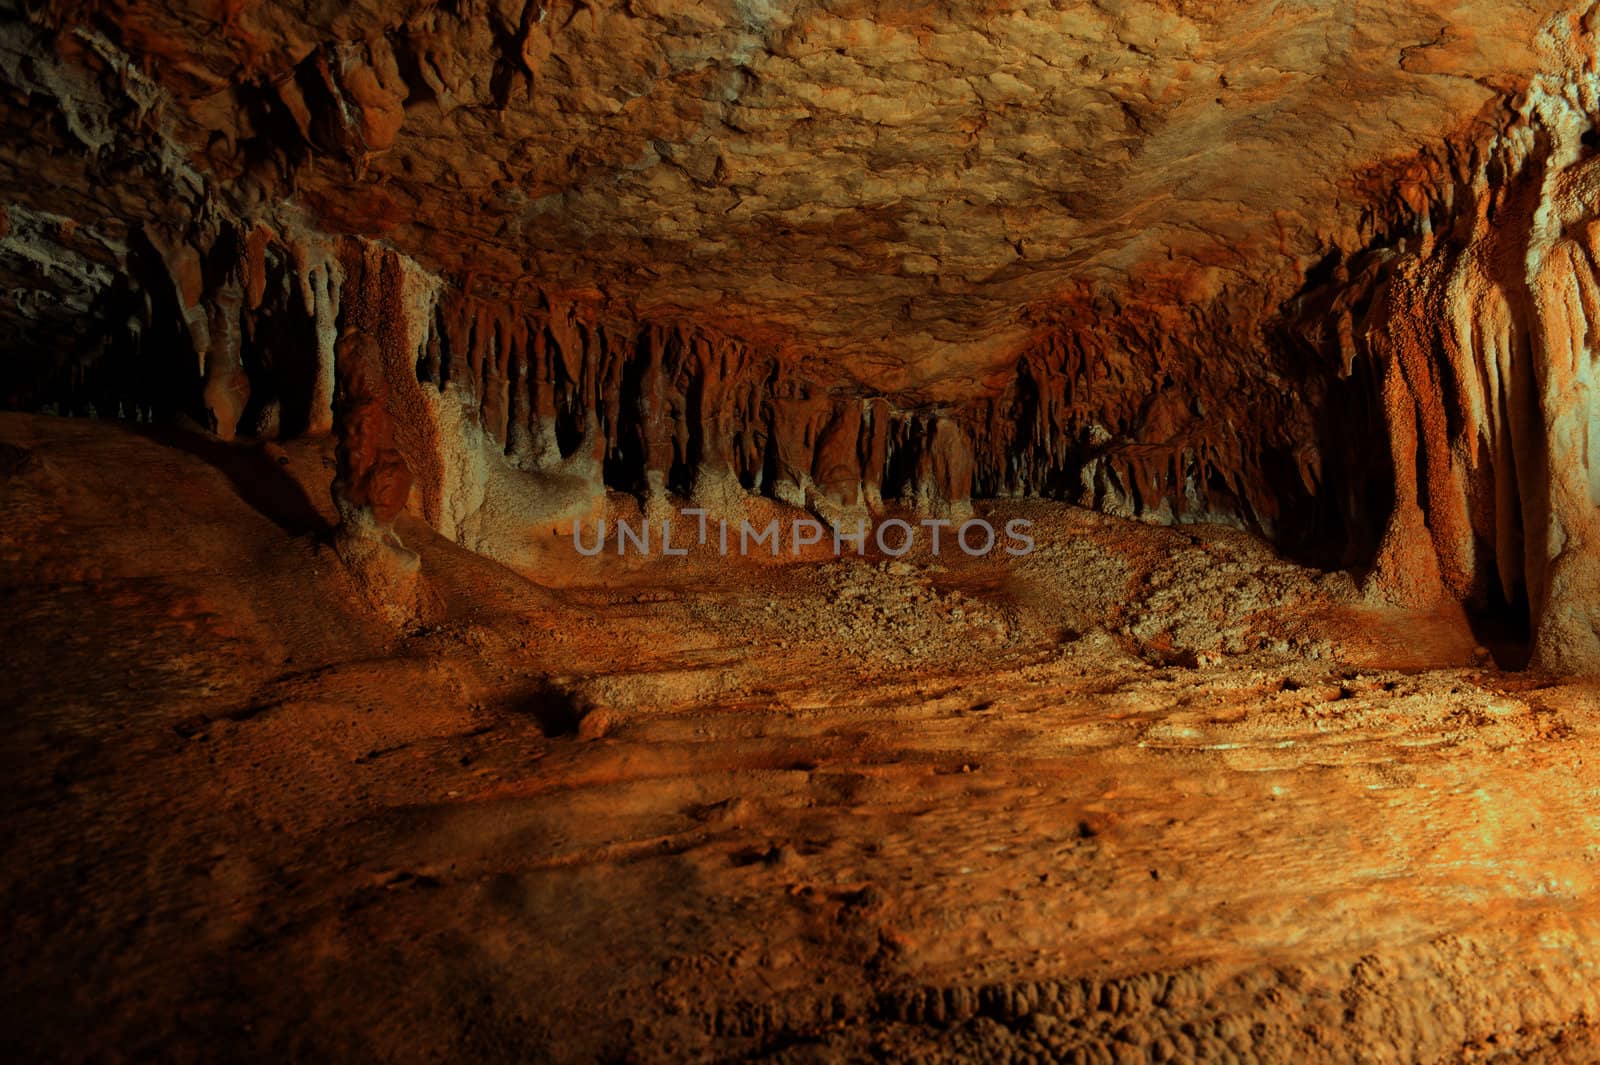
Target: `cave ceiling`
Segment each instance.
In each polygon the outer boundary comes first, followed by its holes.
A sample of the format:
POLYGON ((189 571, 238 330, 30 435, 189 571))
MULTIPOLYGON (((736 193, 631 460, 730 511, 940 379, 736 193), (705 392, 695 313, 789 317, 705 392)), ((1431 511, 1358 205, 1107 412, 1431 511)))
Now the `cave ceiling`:
MULTIPOLYGON (((1539 65, 1533 41, 1556 3, 826 3, 712 2, 344 4, 277 0, 267 3, 101 4, 52 8, 56 50, 86 69, 125 63, 186 166, 241 213, 263 203, 293 203, 320 231, 376 238, 472 293, 515 302, 561 294, 637 320, 692 322, 780 349, 837 384, 937 401, 966 399, 996 385, 1042 319, 1073 313, 1086 293, 1114 307, 1153 291, 1170 304, 1256 307, 1291 293, 1325 254, 1370 239, 1377 203, 1420 150, 1471 136, 1524 88, 1539 65)), ((108 187, 34 128, 31 147, 8 162, 9 195, 103 223, 101 237, 170 209, 138 185, 108 187)), ((8 127, 60 122, 13 101, 8 127)), ((12 71, 20 84, 48 81, 46 71, 12 71)), ((9 66, 32 62, 13 46, 9 66)))

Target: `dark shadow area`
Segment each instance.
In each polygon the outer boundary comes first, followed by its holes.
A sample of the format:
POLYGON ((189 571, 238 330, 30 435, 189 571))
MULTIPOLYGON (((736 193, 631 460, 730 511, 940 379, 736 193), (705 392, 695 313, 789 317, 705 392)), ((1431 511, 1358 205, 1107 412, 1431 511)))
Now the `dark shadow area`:
POLYGON ((557 684, 547 683, 518 702, 514 709, 519 713, 532 717, 546 738, 570 737, 577 734, 580 722, 588 710, 574 694, 557 684))
POLYGON ((250 400, 239 422, 241 428, 256 432, 267 406, 277 404, 277 434, 282 439, 306 433, 318 375, 316 321, 304 308, 298 292, 274 287, 255 311, 244 343, 243 360, 251 379, 250 400))
POLYGON ((291 536, 330 534, 332 528, 295 479, 264 449, 251 445, 235 444, 175 426, 151 425, 131 425, 130 429, 158 444, 193 455, 222 472, 228 479, 242 500, 291 536))
POLYGON ((30 449, 0 440, 0 478, 12 477, 28 471, 33 465, 33 453, 30 449))
POLYGON ((650 367, 647 333, 638 337, 630 356, 621 368, 618 400, 616 406, 618 424, 615 428, 615 443, 608 448, 603 460, 603 480, 606 485, 627 492, 642 493, 645 488, 645 474, 648 445, 644 406, 645 377, 650 367))
POLYGON ((1532 630, 1530 607, 1525 588, 1519 583, 1509 601, 1504 595, 1497 580, 1490 580, 1486 601, 1480 604, 1467 604, 1467 615, 1475 639, 1491 653, 1495 663, 1501 670, 1518 671, 1527 668, 1531 655, 1532 630))

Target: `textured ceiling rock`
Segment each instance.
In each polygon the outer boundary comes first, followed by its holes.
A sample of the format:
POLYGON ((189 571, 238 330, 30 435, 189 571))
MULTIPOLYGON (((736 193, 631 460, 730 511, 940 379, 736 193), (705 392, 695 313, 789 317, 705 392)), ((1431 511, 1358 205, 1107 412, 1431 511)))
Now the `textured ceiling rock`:
POLYGON ((359 486, 416 484, 404 505, 454 540, 513 563, 531 528, 594 510, 609 487, 637 493, 652 514, 674 493, 731 513, 758 492, 844 525, 893 504, 955 518, 977 497, 1039 494, 1155 522, 1226 521, 1257 529, 1306 559, 1357 569, 1377 596, 1407 602, 1527 600, 1541 662, 1599 668, 1600 428, 1589 392, 1595 289, 1596 14, 1551 4, 1437 4, 594 4, 497 4, 52 7, 5 25, 0 44, 8 151, 0 154, 0 320, 11 333, 3 376, 8 404, 144 417, 191 414, 221 436, 341 432, 341 508, 373 518, 371 543, 410 589, 409 561, 375 515, 402 502, 359 486), (335 401, 352 335, 372 339, 381 373, 357 428, 335 401))
POLYGON ((341 6, 290 1, 261 4, 97 4, 83 22, 117 43, 175 101, 174 132, 195 160, 244 200, 296 197, 322 229, 378 237, 478 294, 511 294, 527 283, 596 296, 646 319, 687 318, 788 348, 872 389, 947 398, 970 395, 1021 351, 1030 329, 1018 311, 1088 282, 1111 290, 1153 279, 1193 303, 1256 288, 1340 245, 1356 247, 1365 204, 1352 176, 1455 134, 1535 73, 1535 32, 1559 4, 1185 3, 1072 4, 541 2, 341 6))

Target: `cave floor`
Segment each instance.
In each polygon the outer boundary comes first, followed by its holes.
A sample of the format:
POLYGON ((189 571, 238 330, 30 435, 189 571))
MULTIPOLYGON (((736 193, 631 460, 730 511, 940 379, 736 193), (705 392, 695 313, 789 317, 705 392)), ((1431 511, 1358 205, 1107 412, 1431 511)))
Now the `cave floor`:
POLYGON ((404 521, 432 592, 430 616, 400 632, 375 618, 325 544, 331 457, 325 444, 241 445, 111 423, 0 414, 0 666, 5 675, 3 938, 11 977, 0 1039, 31 1061, 245 1061, 934 1060, 1591 1061, 1600 1058, 1600 895, 1597 890, 1600 688, 1495 668, 1459 616, 1409 614, 1365 605, 1346 577, 1301 570, 1231 529, 1153 529, 1053 504, 996 502, 993 516, 1031 518, 1039 549, 1025 559, 763 560, 606 558, 512 571, 404 521))

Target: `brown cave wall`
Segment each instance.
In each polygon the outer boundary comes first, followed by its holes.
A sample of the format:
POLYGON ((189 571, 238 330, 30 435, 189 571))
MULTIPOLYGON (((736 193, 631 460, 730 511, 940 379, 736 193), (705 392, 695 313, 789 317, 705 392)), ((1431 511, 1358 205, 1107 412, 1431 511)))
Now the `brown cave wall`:
POLYGON ((1380 580, 1399 599, 1483 596, 1485 583, 1496 582, 1502 595, 1524 592, 1536 618, 1535 649, 1542 662, 1559 667, 1600 660, 1595 635, 1600 591, 1595 571, 1600 443, 1592 387, 1600 233, 1589 193, 1600 173, 1584 135, 1590 127, 1586 112, 1573 107, 1560 85, 1550 85, 1528 102, 1526 119, 1498 147, 1473 186, 1461 190, 1464 205, 1442 234, 1427 233, 1380 287, 1365 343, 1382 371, 1396 465, 1396 507, 1377 561, 1380 580), (1416 461, 1402 464, 1403 445, 1414 445, 1416 461))
MULTIPOLYGON (((246 92, 248 123, 224 159, 213 136, 196 189, 163 190, 187 132, 168 118, 131 122, 160 90, 102 38, 60 13, 61 29, 29 28, 12 75, 52 119, 55 169, 78 142, 93 142, 92 158, 62 185, 91 188, 111 170, 126 193, 76 211, 116 233, 127 250, 111 262, 128 314, 85 312, 101 334, 50 379, 12 390, 12 404, 150 416, 185 413, 225 434, 323 432, 331 426, 334 342, 349 327, 379 334, 392 377, 398 436, 418 474, 421 509, 440 531, 458 535, 462 515, 447 516, 447 462, 432 399, 412 379, 454 389, 449 418, 460 405, 515 469, 568 469, 584 455, 611 486, 658 495, 665 486, 705 502, 752 489, 838 517, 889 498, 933 511, 962 510, 969 495, 1048 495, 1151 521, 1226 520, 1256 528, 1322 562, 1362 561, 1345 533, 1350 507, 1329 507, 1314 433, 1326 375, 1320 365, 1294 362, 1265 333, 1281 283, 1197 292, 1193 278, 1157 279, 1140 294, 1081 283, 1032 304, 1019 320, 1009 366, 971 382, 977 398, 933 401, 918 390, 878 392, 862 386, 863 368, 842 372, 780 326, 758 331, 705 314, 647 318, 590 290, 560 290, 472 265, 447 281, 372 237, 340 237, 276 196, 292 193, 337 160, 358 168, 386 111, 380 95, 356 93, 344 80, 365 84, 375 44, 331 62, 326 47, 308 53, 263 101, 246 92), (276 138, 270 116, 287 106, 295 121, 276 138)), ((176 42, 121 20, 115 25, 145 53, 177 62, 176 42)), ((453 210, 448 198, 416 206, 416 220, 453 210)), ((483 267, 497 266, 493 243, 483 244, 483 267)))
POLYGON ((1304 291, 1280 326, 1282 341, 1337 366, 1340 380, 1360 380, 1381 432, 1355 446, 1334 442, 1346 462, 1357 449, 1388 460, 1386 524, 1370 557, 1374 592, 1391 601, 1422 607, 1444 601, 1528 604, 1535 663, 1558 670, 1583 671, 1600 667, 1600 412, 1593 384, 1597 353, 1594 323, 1600 319, 1600 213, 1596 209, 1600 162, 1595 132, 1593 19, 1576 13, 1543 38, 1548 72, 1504 106, 1490 135, 1420 156, 1366 177, 1387 186, 1390 233, 1361 251, 1331 260, 1328 278, 1304 291))
MULTIPOLYGON (((1248 275, 1230 261, 1171 260, 1123 282, 1068 282, 1023 305, 1004 327, 1012 352, 954 396, 866 385, 867 371, 820 355, 784 321, 753 329, 747 315, 640 309, 605 292, 496 270, 434 273, 375 233, 336 235, 332 216, 304 211, 323 194, 297 186, 336 160, 356 175, 393 133, 398 60, 308 51, 227 158, 190 165, 193 132, 163 111, 163 90, 106 39, 81 29, 8 28, 1 65, 27 112, 9 108, 6 127, 26 146, 9 164, 3 264, 38 265, 62 294, 57 307, 6 308, 21 351, 5 368, 7 405, 144 419, 186 414, 224 437, 324 433, 334 425, 337 340, 352 330, 377 339, 396 446, 416 479, 414 509, 444 535, 494 554, 494 526, 584 512, 604 486, 636 493, 657 511, 670 493, 724 510, 757 491, 846 524, 888 500, 959 517, 974 496, 1045 495, 1153 522, 1228 521, 1258 530, 1300 557, 1369 572, 1374 593, 1404 603, 1527 598, 1542 663, 1577 670, 1600 663, 1593 595, 1599 434, 1591 428, 1589 324, 1596 316, 1592 69, 1592 26, 1579 14, 1553 23, 1539 44, 1545 73, 1495 99, 1450 138, 1354 174, 1340 194, 1366 205, 1357 227, 1329 235, 1309 267, 1298 257, 1248 275), (266 151, 284 109, 295 130, 284 152, 266 151), (23 192, 30 165, 55 182, 23 192)), ((447 198, 414 206, 412 223, 458 208, 447 198)))
POLYGON ((418 476, 421 512, 439 529, 452 534, 437 408, 448 391, 513 469, 546 470, 587 457, 589 473, 618 489, 646 493, 668 489, 703 502, 736 489, 764 493, 836 517, 896 498, 929 511, 960 509, 971 496, 1044 495, 1156 522, 1224 520, 1252 527, 1325 561, 1361 564, 1367 547, 1350 526, 1374 522, 1358 485, 1386 466, 1353 454, 1334 483, 1325 483, 1322 464, 1330 412, 1346 431, 1351 413, 1375 408, 1371 389, 1344 387, 1349 409, 1328 411, 1343 377, 1327 371, 1339 355, 1308 360, 1273 332, 1289 309, 1219 299, 1186 306, 1169 293, 1113 298, 1088 290, 1063 295, 1037 310, 1014 370, 975 402, 931 406, 816 380, 791 348, 748 343, 696 324, 620 320, 597 306, 530 287, 492 297, 469 296, 378 241, 312 232, 301 222, 248 222, 202 214, 180 231, 149 221, 129 231, 129 320, 108 322, 87 356, 12 403, 81 412, 187 413, 225 437, 326 431, 332 424, 335 339, 343 329, 367 332, 380 340, 401 448, 418 476))
POLYGON ((332 424, 334 338, 351 329, 379 339, 403 449, 419 475, 424 515, 440 526, 442 472, 435 406, 446 392, 464 405, 495 451, 515 470, 546 470, 587 457, 591 474, 620 490, 705 499, 734 486, 830 514, 896 499, 928 511, 961 506, 973 496, 1047 496, 1157 522, 1223 520, 1304 539, 1322 490, 1314 416, 1324 382, 1316 369, 1265 381, 1214 353, 1227 344, 1254 347, 1266 361, 1274 352, 1222 308, 1111 307, 1089 298, 1073 323, 1060 300, 993 396, 960 405, 920 405, 817 380, 789 350, 761 348, 693 324, 621 321, 592 306, 528 288, 514 299, 470 297, 378 242, 295 233, 255 223, 176 235, 138 231, 151 270, 148 320, 103 339, 94 354, 30 398, 70 411, 162 410, 188 413, 225 438, 321 432, 332 424), (177 368, 157 379, 130 370, 152 359, 150 335, 188 352, 161 354, 177 368), (1216 372, 1201 382, 1194 369, 1208 363, 1216 372))

